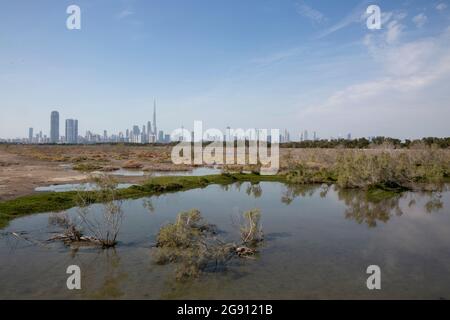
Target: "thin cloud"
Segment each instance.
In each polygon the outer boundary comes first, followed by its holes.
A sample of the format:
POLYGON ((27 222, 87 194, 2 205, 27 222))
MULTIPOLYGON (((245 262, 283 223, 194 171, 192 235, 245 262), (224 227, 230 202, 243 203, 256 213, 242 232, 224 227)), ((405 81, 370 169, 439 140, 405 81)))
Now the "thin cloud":
POLYGON ((364 0, 353 9, 350 14, 349 14, 344 18, 340 21, 332 26, 321 33, 319 34, 318 38, 322 38, 327 36, 344 28, 354 23, 359 23, 363 21, 366 17, 366 10, 369 3, 369 1, 368 0, 364 0))
POLYGON ((426 15, 422 13, 418 14, 419 15, 414 16, 412 20, 414 23, 418 28, 422 28, 426 23, 428 19, 426 15))
POLYGON ((134 12, 128 9, 124 9, 126 10, 122 10, 117 16, 118 19, 124 19, 134 14, 134 12))
POLYGON ((309 19, 314 23, 316 23, 320 24, 326 22, 328 19, 323 13, 313 8, 302 1, 296 4, 297 12, 304 17, 308 18, 309 19))
POLYGON ((439 3, 436 7, 436 8, 438 11, 442 11, 446 9, 447 8, 447 4, 443 3, 439 3))
MULTIPOLYGON (((364 42, 367 46, 375 61, 379 63, 383 72, 382 76, 348 86, 334 92, 320 103, 308 107, 300 116, 306 121, 317 121, 341 115, 352 116, 348 121, 353 121, 354 125, 358 124, 357 119, 373 119, 367 121, 379 130, 378 125, 386 125, 386 130, 390 128, 386 123, 384 114, 389 114, 390 119, 397 119, 399 126, 421 126, 423 118, 410 116, 413 115, 424 114, 431 118, 436 119, 436 114, 449 115, 449 111, 445 103, 437 102, 446 100, 442 98, 448 94, 445 85, 450 80, 450 28, 438 36, 397 44, 388 44, 386 40, 388 36, 386 30, 384 35, 376 38, 372 36, 364 42)), ((439 126, 443 125, 441 120, 439 126)), ((444 130, 443 127, 438 130, 444 130)))

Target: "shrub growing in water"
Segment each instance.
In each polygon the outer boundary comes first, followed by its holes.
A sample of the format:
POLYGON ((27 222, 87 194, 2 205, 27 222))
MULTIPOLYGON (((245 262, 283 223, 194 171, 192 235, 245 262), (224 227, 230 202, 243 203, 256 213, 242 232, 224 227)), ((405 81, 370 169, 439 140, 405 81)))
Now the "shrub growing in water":
MULTIPOLYGON (((245 257, 253 254, 257 251, 247 247, 243 244, 239 246, 233 243, 225 243, 216 237, 216 227, 206 222, 201 215, 200 211, 194 209, 189 211, 179 213, 175 222, 162 227, 157 236, 157 242, 156 246, 158 249, 155 253, 154 257, 157 264, 177 263, 176 274, 177 280, 183 280, 194 277, 198 277, 202 271, 211 270, 224 269, 228 261, 235 257, 245 257)), ((245 215, 250 223, 241 229, 246 231, 246 237, 247 241, 262 241, 262 233, 259 221, 260 214, 259 210, 252 210, 245 215)))

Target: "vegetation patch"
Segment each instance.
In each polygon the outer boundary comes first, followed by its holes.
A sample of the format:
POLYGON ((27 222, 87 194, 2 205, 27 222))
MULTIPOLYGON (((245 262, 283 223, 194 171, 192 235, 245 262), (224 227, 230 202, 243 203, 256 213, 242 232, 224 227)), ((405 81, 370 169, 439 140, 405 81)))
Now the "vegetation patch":
POLYGON ((183 280, 197 277, 203 272, 212 272, 225 269, 228 263, 234 258, 247 258, 253 255, 257 252, 256 247, 258 243, 262 241, 262 231, 259 223, 260 215, 260 211, 256 209, 244 213, 243 216, 246 223, 240 227, 242 239, 242 243, 238 244, 230 242, 225 242, 217 237, 216 226, 208 224, 197 209, 193 209, 189 211, 179 213, 175 222, 162 227, 157 236, 156 250, 154 253, 154 260, 156 264, 164 265, 172 263, 176 264, 176 280, 183 280))
MULTIPOLYGON (((125 189, 116 190, 115 195, 117 199, 135 199, 147 196, 158 195, 165 193, 172 192, 184 191, 197 188, 203 188, 213 184, 226 185, 236 182, 247 182, 256 183, 265 181, 282 182, 286 181, 285 176, 265 176, 249 174, 227 174, 225 175, 193 176, 170 176, 154 177, 142 185, 135 186, 125 189)), ((10 220, 22 216, 37 213, 52 212, 66 210, 77 206, 80 192, 64 192, 58 193, 54 192, 37 194, 21 197, 11 200, 0 202, 0 228, 5 227, 10 220)), ((90 204, 102 202, 104 200, 99 192, 91 191, 83 191, 82 193, 90 204)))

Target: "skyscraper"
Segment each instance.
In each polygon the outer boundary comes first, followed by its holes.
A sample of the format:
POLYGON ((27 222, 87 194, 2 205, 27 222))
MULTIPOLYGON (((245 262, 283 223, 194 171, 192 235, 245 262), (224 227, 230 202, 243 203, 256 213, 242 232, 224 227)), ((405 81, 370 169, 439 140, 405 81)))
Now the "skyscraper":
POLYGON ((29 136, 28 141, 30 143, 34 142, 33 141, 33 128, 29 128, 29 131, 28 138, 29 136))
POLYGON ((153 117, 153 133, 155 136, 155 140, 156 138, 157 133, 158 135, 156 120, 156 100, 154 100, 154 104, 153 117))
POLYGON ((66 119, 65 128, 65 139, 66 143, 72 144, 76 144, 78 141, 78 120, 72 119, 66 119))
POLYGON ((151 121, 148 121, 147 124, 147 134, 149 137, 152 133, 152 130, 151 121))
POLYGON ((51 122, 50 135, 50 139, 51 143, 57 143, 59 140, 59 114, 57 111, 53 111, 52 113, 51 111, 51 122))

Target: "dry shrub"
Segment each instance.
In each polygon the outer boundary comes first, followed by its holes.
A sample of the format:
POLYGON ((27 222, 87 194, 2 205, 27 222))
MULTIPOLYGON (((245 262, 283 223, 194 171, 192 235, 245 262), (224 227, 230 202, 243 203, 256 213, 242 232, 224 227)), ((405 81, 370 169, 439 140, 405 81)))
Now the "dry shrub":
MULTIPOLYGON (((198 277, 203 271, 211 271, 224 270, 228 262, 235 257, 247 257, 256 253, 256 250, 248 247, 243 244, 239 246, 234 243, 226 243, 216 237, 216 227, 206 222, 198 210, 194 209, 189 211, 179 213, 175 223, 171 223, 161 228, 157 236, 157 242, 156 246, 158 250, 154 254, 155 263, 160 264, 177 263, 176 276, 176 280, 185 280, 194 277, 198 277)), ((262 235, 259 222, 259 214, 252 213, 248 215, 251 230, 248 234, 248 240, 260 240, 262 235)))
POLYGON ((343 150, 336 153, 333 163, 328 163, 316 153, 310 153, 308 158, 303 158, 286 175, 288 182, 299 184, 322 183, 335 183, 339 186, 346 188, 359 188, 382 187, 406 189, 422 188, 429 184, 437 184, 443 182, 450 176, 450 153, 446 150, 429 148, 425 149, 403 151, 405 150, 343 150))
POLYGON ((143 168, 143 164, 134 160, 128 160, 121 166, 125 169, 139 169, 143 168))
POLYGON ((117 237, 119 233, 123 217, 123 212, 121 206, 122 202, 117 198, 117 183, 115 179, 109 175, 98 175, 94 177, 90 177, 90 182, 96 185, 99 190, 86 192, 82 191, 78 192, 77 196, 78 214, 82 221, 84 226, 92 238, 97 240, 104 248, 114 247, 117 243, 117 237), (95 215, 91 204, 95 202, 101 202, 102 214, 99 220, 95 215))
POLYGON ((241 239, 244 244, 254 245, 263 240, 263 235, 261 223, 261 214, 260 209, 253 209, 243 213, 243 219, 240 227, 241 239))

